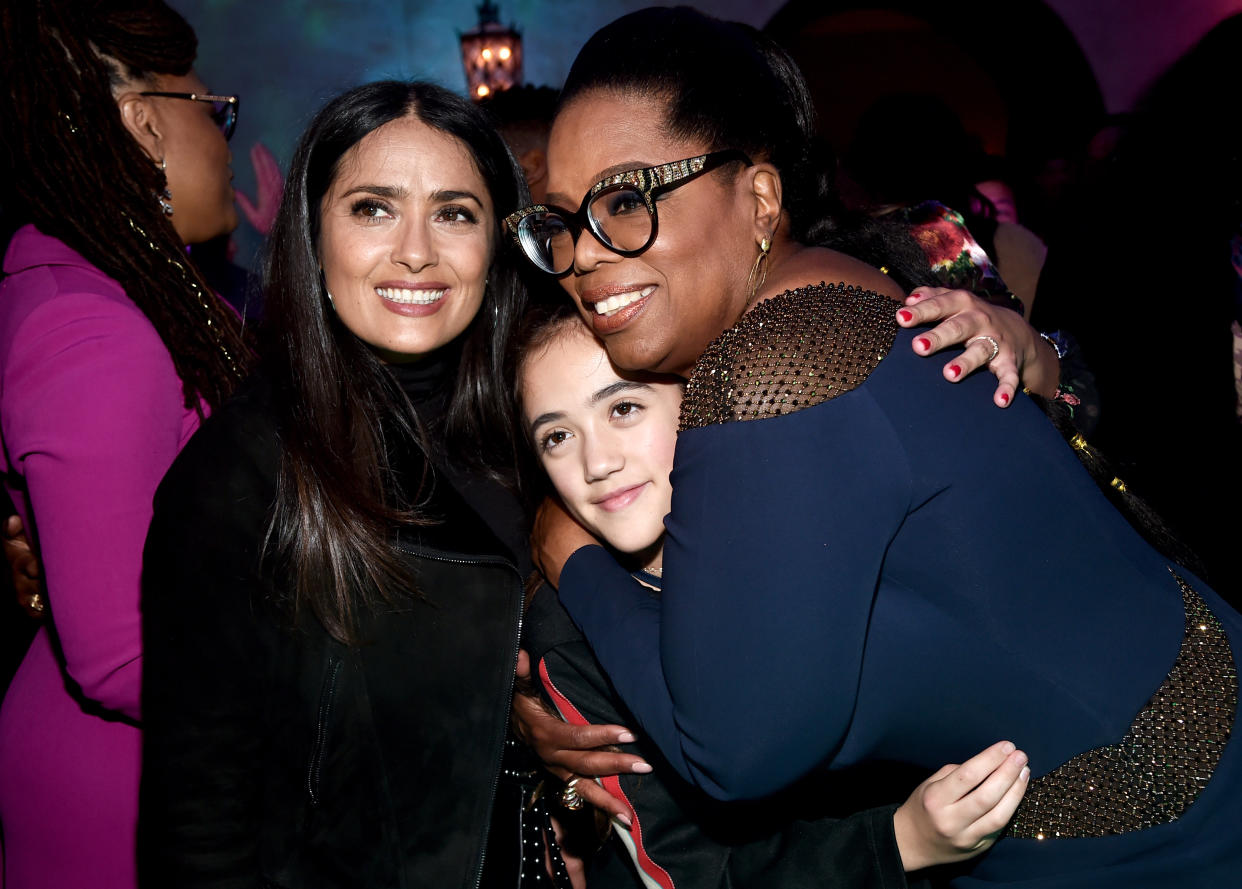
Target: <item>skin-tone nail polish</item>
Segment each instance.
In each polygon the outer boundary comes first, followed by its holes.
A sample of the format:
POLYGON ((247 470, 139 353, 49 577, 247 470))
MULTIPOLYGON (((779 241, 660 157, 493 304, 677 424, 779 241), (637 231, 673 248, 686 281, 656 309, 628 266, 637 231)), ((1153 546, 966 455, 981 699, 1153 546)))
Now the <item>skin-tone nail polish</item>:
POLYGON ((950 372, 954 379, 958 378, 961 374, 961 367, 955 364, 949 367, 950 372))
POLYGON ((908 323, 912 320, 912 313, 907 310, 903 309, 899 310, 898 314, 901 320, 908 323))
POLYGON ((916 344, 924 351, 929 351, 931 348, 931 344, 929 339, 925 337, 921 337, 916 340, 916 344))
POLYGON ((633 773, 644 774, 650 774, 653 770, 651 765, 645 762, 640 762, 633 765, 631 769, 633 773))

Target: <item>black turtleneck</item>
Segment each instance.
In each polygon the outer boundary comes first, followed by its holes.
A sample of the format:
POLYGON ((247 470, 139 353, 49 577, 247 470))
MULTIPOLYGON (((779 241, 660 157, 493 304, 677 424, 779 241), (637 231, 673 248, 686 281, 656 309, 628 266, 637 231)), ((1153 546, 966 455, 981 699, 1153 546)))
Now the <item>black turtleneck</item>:
POLYGON ((461 338, 417 362, 386 365, 410 401, 431 443, 431 462, 438 477, 445 479, 477 514, 481 517, 503 545, 510 551, 519 570, 525 576, 533 570, 528 547, 529 526, 522 508, 516 496, 496 480, 453 452, 454 448, 445 443, 444 426, 461 362, 461 338))

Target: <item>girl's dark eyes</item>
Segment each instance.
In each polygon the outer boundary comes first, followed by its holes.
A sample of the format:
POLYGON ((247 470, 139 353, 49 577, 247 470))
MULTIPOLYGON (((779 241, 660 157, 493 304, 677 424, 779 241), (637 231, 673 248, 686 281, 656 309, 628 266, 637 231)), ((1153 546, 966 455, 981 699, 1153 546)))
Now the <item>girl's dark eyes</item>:
POLYGON ((570 433, 565 430, 555 430, 541 437, 538 444, 541 451, 546 452, 560 445, 570 437, 570 433))
POLYGON ((629 401, 623 401, 616 404, 612 407, 612 415, 620 417, 628 417, 636 415, 643 410, 643 405, 629 401))

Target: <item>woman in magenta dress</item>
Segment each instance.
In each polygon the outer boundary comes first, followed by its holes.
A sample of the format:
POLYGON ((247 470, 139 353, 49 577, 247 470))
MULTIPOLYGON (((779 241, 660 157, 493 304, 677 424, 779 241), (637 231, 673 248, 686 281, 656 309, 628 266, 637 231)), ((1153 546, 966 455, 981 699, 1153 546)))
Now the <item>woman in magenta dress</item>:
POLYGON ((22 4, 7 8, 0 53, 4 70, 3 140, 12 173, 4 204, 23 222, 5 253, 0 294, 0 429, 6 485, 42 561, 46 584, 42 624, 0 708, 0 827, 3 831, 3 883, 9 889, 135 886, 135 840, 140 754, 140 649, 139 572, 153 493, 166 468, 206 413, 228 395, 249 361, 239 322, 186 259, 185 245, 227 233, 236 225, 227 140, 236 118, 236 101, 216 99, 191 69, 197 42, 188 23, 162 3, 134 2, 83 9, 77 3, 22 4))

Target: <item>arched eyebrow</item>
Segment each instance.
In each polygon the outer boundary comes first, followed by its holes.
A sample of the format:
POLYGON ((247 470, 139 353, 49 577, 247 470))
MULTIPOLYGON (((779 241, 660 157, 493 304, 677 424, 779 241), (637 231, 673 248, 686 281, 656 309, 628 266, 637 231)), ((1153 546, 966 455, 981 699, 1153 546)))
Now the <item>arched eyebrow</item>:
POLYGON ((592 407, 620 392, 638 390, 650 390, 651 386, 642 382, 620 379, 598 390, 591 397, 589 403, 592 407))
POLYGON ((444 189, 433 192, 431 196, 433 201, 438 203, 465 200, 469 200, 482 207, 484 202, 476 195, 472 192, 463 190, 451 189, 444 189))
POLYGON ((564 418, 564 412, 556 411, 551 412, 546 412, 536 417, 529 423, 528 432, 532 437, 537 429, 543 425, 556 422, 564 418))
POLYGON ((390 197, 395 200, 399 197, 405 197, 409 192, 399 186, 393 185, 356 185, 348 191, 345 191, 342 197, 348 197, 351 195, 377 195, 380 197, 390 197))

